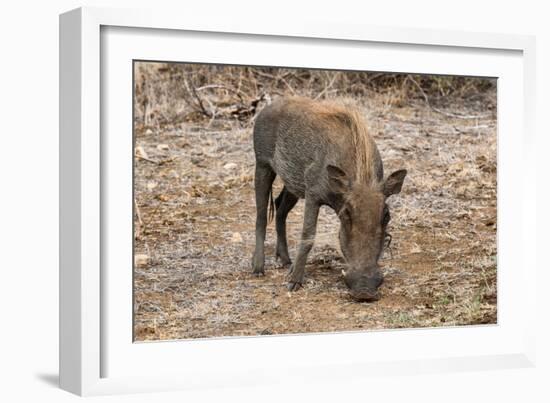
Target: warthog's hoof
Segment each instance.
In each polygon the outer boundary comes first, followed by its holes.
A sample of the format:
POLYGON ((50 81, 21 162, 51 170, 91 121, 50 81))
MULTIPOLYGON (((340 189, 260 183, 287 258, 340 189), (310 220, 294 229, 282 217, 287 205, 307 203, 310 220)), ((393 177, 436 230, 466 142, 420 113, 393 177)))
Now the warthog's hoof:
POLYGON ((263 254, 258 254, 254 253, 252 260, 252 267, 253 271, 252 272, 254 276, 258 277, 263 276, 265 275, 264 264, 264 259, 263 254))
POLYGON ((295 291, 299 290, 302 286, 304 279, 304 272, 303 268, 300 270, 296 268, 295 264, 293 264, 290 268, 287 277, 288 284, 287 287, 289 291, 295 291))
POLYGON ((289 282, 287 286, 288 290, 291 291, 298 291, 301 287, 302 289, 302 284, 298 282, 289 282))
POLYGON ((287 256, 282 255, 278 254, 276 256, 284 267, 289 266, 293 263, 292 262, 291 259, 287 256))
POLYGON ((263 268, 259 269, 254 268, 252 275, 253 274, 256 277, 260 277, 265 276, 265 272, 263 268))

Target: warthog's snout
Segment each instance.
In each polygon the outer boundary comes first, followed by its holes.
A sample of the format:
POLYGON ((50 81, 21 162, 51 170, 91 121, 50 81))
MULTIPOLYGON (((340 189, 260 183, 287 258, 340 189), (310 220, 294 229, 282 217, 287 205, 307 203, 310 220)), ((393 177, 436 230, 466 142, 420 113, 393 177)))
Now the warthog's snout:
POLYGON ((361 290, 355 290, 351 289, 350 292, 351 297, 355 300, 359 302, 374 302, 380 299, 380 295, 377 291, 365 290, 367 289, 361 290))
POLYGON ((356 271, 344 274, 344 281, 349 288, 351 297, 356 301, 373 302, 380 299, 380 295, 378 291, 379 286, 383 283, 383 276, 381 272, 377 267, 363 271, 356 271))

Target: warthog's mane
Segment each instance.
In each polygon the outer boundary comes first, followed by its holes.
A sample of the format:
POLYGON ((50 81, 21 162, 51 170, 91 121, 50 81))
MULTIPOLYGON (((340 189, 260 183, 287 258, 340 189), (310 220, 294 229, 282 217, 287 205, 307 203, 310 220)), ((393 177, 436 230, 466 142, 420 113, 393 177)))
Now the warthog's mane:
POLYGON ((356 181, 372 186, 378 186, 375 170, 376 146, 371 136, 366 122, 360 111, 352 104, 341 101, 328 101, 312 102, 309 100, 297 98, 296 102, 305 102, 313 114, 325 126, 331 128, 330 132, 332 136, 339 135, 349 135, 353 151, 353 155, 348 156, 355 160, 355 172, 347 174, 353 174, 356 181))

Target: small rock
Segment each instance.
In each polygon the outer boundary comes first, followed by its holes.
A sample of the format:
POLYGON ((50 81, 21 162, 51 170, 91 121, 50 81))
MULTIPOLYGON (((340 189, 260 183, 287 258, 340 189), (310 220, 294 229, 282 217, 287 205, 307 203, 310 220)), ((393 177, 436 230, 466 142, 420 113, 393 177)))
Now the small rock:
POLYGON ((163 151, 169 150, 169 146, 166 144, 158 144, 157 147, 158 150, 163 151))
POLYGON ((163 202, 167 202, 169 199, 169 197, 167 195, 163 194, 158 194, 157 196, 156 194, 156 199, 163 202))
POLYGON ((153 131, 149 128, 148 128, 145 133, 147 134, 145 135, 152 135, 153 133, 153 131))
POLYGON ((383 273, 386 275, 397 275, 401 274, 402 271, 400 269, 393 267, 383 267, 383 273))
POLYGON ((232 162, 228 163, 223 166, 223 169, 227 170, 231 170, 237 168, 237 164, 232 162))
POLYGON ((237 232, 232 233, 231 242, 235 243, 239 243, 243 241, 241 234, 237 232))
POLYGON ((136 267, 144 267, 147 265, 148 261, 148 255, 144 254, 136 254, 134 257, 134 263, 136 267))
POLYGON ((145 151, 142 146, 137 146, 135 149, 135 155, 139 157, 148 158, 148 156, 146 152, 145 151))
POLYGON ((202 163, 202 159, 195 157, 191 157, 190 159, 192 163, 198 166, 198 165, 202 163))

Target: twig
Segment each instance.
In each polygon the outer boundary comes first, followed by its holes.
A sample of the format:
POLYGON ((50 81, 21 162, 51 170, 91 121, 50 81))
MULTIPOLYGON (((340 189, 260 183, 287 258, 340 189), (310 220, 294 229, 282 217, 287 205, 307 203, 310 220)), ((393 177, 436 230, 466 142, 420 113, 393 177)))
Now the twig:
POLYGON ((491 115, 460 115, 444 111, 429 105, 434 111, 449 117, 457 118, 462 119, 484 119, 489 117, 491 115))
POLYGON ((190 89, 189 84, 185 78, 184 80, 184 84, 188 92, 192 93, 195 98, 196 99, 201 112, 208 117, 212 118, 212 113, 206 109, 203 103, 201 98, 199 96, 196 89, 192 84, 190 89))
POLYGON ((293 95, 296 95, 296 92, 291 86, 283 77, 284 76, 279 76, 276 78, 285 84, 290 91, 291 91, 293 95))
POLYGON ((288 71, 283 74, 276 76, 273 75, 262 71, 258 69, 254 69, 253 73, 258 75, 262 77, 269 78, 276 81, 277 80, 283 78, 284 78, 289 75, 294 75, 292 71, 288 71))
POLYGON ((393 249, 391 246, 392 240, 393 238, 391 234, 387 233, 385 235, 385 241, 387 242, 385 246, 390 252, 390 259, 393 260, 393 249))
POLYGON ((138 221, 138 227, 135 236, 136 239, 139 239, 141 234, 141 230, 143 225, 143 222, 141 216, 140 210, 136 199, 134 197, 134 206, 136 214, 138 221))
POLYGON ((370 74, 371 73, 367 74, 366 83, 364 84, 370 84, 370 82, 375 80, 379 77, 383 76, 387 73, 378 73, 370 74))
POLYGON ((140 155, 139 154, 135 154, 135 157, 146 161, 154 164, 158 165, 161 163, 157 161, 156 161, 140 155))
POLYGON ((335 81, 338 76, 338 72, 337 72, 333 75, 332 79, 325 87, 314 99, 315 100, 316 100, 322 97, 333 85, 335 81))
POLYGON ((134 203, 136 214, 138 219, 138 223, 141 225, 143 225, 143 221, 142 220, 140 211, 139 206, 136 199, 134 197, 134 203))
POLYGON ((229 92, 231 92, 235 94, 243 104, 245 102, 241 91, 230 88, 223 85, 215 84, 210 84, 212 85, 207 85, 197 88, 196 89, 197 92, 208 89, 223 89, 229 92))
POLYGON ((216 117, 216 113, 215 111, 212 115, 212 116, 206 127, 208 130, 211 127, 216 117))

